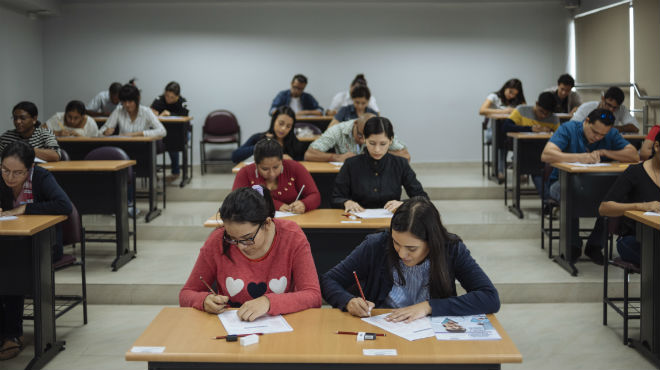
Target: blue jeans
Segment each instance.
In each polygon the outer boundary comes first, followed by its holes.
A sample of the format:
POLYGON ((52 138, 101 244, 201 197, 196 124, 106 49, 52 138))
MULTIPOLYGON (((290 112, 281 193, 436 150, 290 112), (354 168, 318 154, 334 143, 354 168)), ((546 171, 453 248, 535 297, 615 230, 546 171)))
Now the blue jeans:
MULTIPOLYGON (((180 172, 180 159, 179 152, 177 151, 170 151, 169 154, 171 165, 171 173, 174 174, 179 174, 180 172)), ((190 141, 191 137, 191 135, 189 131, 188 133, 187 140, 190 141)))
POLYGON ((639 266, 641 259, 640 257, 641 249, 640 243, 636 239, 635 235, 628 235, 626 236, 622 236, 617 239, 617 250, 622 260, 633 263, 639 266))

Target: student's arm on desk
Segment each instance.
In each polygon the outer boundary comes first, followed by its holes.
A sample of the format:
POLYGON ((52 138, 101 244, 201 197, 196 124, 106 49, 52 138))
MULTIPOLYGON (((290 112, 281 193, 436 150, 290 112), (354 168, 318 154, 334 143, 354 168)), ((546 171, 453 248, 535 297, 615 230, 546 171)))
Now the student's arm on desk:
POLYGON ((623 162, 639 162, 639 156, 636 149, 632 144, 628 144, 623 148, 619 150, 613 150, 601 149, 594 152, 599 152, 601 156, 604 156, 613 160, 623 162))
POLYGON ((27 203, 24 214, 56 214, 69 215, 72 211, 72 207, 70 199, 56 181, 54 176, 50 172, 44 173, 44 175, 39 186, 39 191, 41 194, 42 201, 28 204, 27 203))
MULTIPOLYGON (((201 311, 218 314, 223 310, 219 305, 223 299, 221 297, 228 298, 220 294, 218 295, 219 299, 211 299, 211 302, 206 302, 208 296, 213 296, 200 279, 201 276, 207 283, 211 285, 216 281, 217 271, 217 266, 215 266, 213 257, 210 252, 213 248, 217 248, 217 245, 222 245, 223 230, 215 230, 211 234, 201 249, 195 264, 188 279, 179 294, 179 302, 181 307, 193 307, 201 311)), ((216 292, 222 293, 219 284, 216 292)))
POLYGON ((621 126, 614 126, 619 132, 624 133, 638 133, 639 131, 639 129, 635 125, 631 123, 628 123, 621 126))
POLYGON ((35 156, 47 162, 52 162, 59 161, 60 159, 60 155, 55 150, 51 149, 34 148, 35 154, 35 156))
POLYGON ((485 116, 491 114, 509 114, 513 111, 514 107, 509 107, 502 109, 500 109, 490 108, 492 102, 488 99, 486 99, 481 106, 479 110, 479 114, 485 116))
POLYGON ((602 216, 614 217, 618 217, 623 216, 625 211, 660 212, 660 202, 656 201, 645 202, 637 203, 620 203, 613 201, 605 201, 600 204, 599 209, 599 214, 602 216))
POLYGON ((551 142, 548 142, 545 147, 542 153, 541 157, 541 161, 547 163, 571 162, 590 163, 600 163, 600 156, 599 152, 583 153, 566 153, 562 152, 560 148, 555 144, 551 142))
POLYGON ((348 158, 355 156, 356 154, 352 152, 348 152, 343 154, 330 153, 324 152, 309 147, 305 153, 304 159, 305 161, 326 162, 344 162, 348 158))

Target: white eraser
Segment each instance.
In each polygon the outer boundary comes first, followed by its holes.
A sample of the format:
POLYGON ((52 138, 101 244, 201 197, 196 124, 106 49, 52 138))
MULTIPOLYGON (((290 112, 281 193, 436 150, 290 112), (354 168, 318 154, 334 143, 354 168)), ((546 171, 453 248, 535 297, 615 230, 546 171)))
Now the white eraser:
POLYGON ((253 334, 243 337, 240 338, 240 345, 243 346, 248 346, 250 345, 259 343, 259 336, 254 334, 253 334))
POLYGON ((365 339, 365 334, 367 333, 363 332, 358 332, 356 340, 359 342, 364 341, 365 339))

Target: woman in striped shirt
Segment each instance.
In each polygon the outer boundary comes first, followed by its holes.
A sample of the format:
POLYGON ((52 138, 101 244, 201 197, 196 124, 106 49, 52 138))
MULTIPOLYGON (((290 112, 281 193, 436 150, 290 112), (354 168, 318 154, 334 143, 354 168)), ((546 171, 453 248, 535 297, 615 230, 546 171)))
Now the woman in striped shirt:
POLYGON ((471 256, 469 251, 458 236, 448 233, 441 223, 439 212, 429 200, 423 197, 413 197, 402 204, 394 214, 389 231, 370 235, 344 260, 322 276, 321 283, 323 298, 334 307, 343 309, 356 316, 369 316, 372 307, 395 308, 387 319, 394 322, 403 321, 409 322, 428 315, 435 316, 443 315, 458 316, 498 312, 500 304, 498 294, 491 281, 471 256), (357 272, 366 300, 355 294, 355 279, 352 272, 357 272), (467 293, 457 297, 455 283, 456 278, 467 293))

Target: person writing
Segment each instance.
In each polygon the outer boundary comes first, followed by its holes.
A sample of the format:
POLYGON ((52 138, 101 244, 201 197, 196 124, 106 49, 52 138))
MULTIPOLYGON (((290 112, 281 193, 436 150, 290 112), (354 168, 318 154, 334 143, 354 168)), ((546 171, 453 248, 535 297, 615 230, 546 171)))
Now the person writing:
POLYGON ((351 94, 352 104, 340 108, 338 112, 334 116, 333 120, 329 123, 328 128, 330 128, 338 123, 358 118, 360 116, 366 113, 377 114, 377 111, 371 109, 368 105, 371 94, 369 88, 365 85, 358 85, 351 89, 351 94))
POLYGON ((130 84, 126 84, 119 90, 119 98, 121 105, 110 116, 106 122, 100 129, 104 136, 108 136, 113 134, 117 126, 119 126, 119 133, 123 136, 166 136, 166 130, 162 124, 148 107, 140 105, 140 93, 137 87, 130 84))
POLYGON ((295 161, 283 158, 283 148, 274 138, 264 138, 255 145, 254 154, 255 162, 244 167, 239 171, 235 178, 232 190, 253 185, 262 185, 269 189, 276 209, 284 212, 303 213, 318 208, 321 202, 321 197, 317 187, 311 175, 304 166, 295 161))
POLYGON ((448 232, 442 224, 439 213, 431 201, 423 197, 413 197, 402 204, 394 213, 389 231, 369 235, 340 263, 321 277, 323 298, 335 308, 339 308, 359 317, 369 316, 371 308, 394 308, 385 320, 396 322, 402 321, 409 322, 425 316, 462 316, 498 312, 500 305, 498 293, 488 277, 473 258, 461 239, 457 236, 448 232), (347 289, 355 284, 354 271, 360 279, 365 298, 357 297, 347 289), (458 280, 467 293, 458 297, 454 280, 458 280))
POLYGON ((38 111, 35 103, 24 101, 15 105, 12 110, 12 117, 15 129, 4 132, 0 137, 0 153, 10 144, 16 141, 25 141, 33 148, 36 156, 44 161, 59 161, 61 154, 59 146, 54 134, 38 121, 38 111))
POLYGON ((280 91, 273 100, 268 114, 271 115, 281 106, 288 106, 298 115, 302 116, 315 115, 321 115, 324 109, 319 105, 317 101, 311 94, 304 92, 304 90, 307 85, 308 81, 307 77, 301 74, 297 74, 292 78, 290 89, 280 91))
MULTIPOLYGON (((10 144, 1 152, 1 163, 2 181, 0 181, 0 217, 30 214, 69 215, 72 211, 71 202, 66 194, 57 183, 53 175, 48 171, 38 166, 34 166, 35 152, 32 147, 22 141, 17 141, 10 144)), ((0 360, 7 360, 17 356, 24 349, 22 324, 24 301, 24 296, 8 295, 0 295, 0 342, 0 360)), ((53 261, 58 261, 62 256, 62 229, 58 226, 56 243, 53 250, 53 261)))
MULTIPOLYGON (((623 216, 625 211, 631 210, 660 213, 660 132, 654 138, 651 157, 643 162, 629 166, 617 179, 599 206, 600 216, 617 217, 623 216)), ((621 258, 625 261, 640 265, 640 244, 637 240, 635 234, 636 229, 634 221, 624 217, 620 225, 617 242, 617 250, 621 258)))
POLYGON ((76 100, 68 102, 64 112, 59 112, 55 114, 45 122, 47 126, 57 137, 64 136, 72 136, 95 137, 99 136, 98 126, 92 117, 86 114, 85 106, 83 102, 76 100))
MULTIPOLYGON (((357 74, 353 80, 350 85, 349 90, 338 92, 333 98, 325 114, 329 116, 334 116, 342 107, 352 105, 353 103, 350 92, 357 86, 366 86, 368 85, 364 74, 357 74)), ((368 100, 368 107, 374 111, 378 113, 380 111, 375 98, 372 94, 368 100)))
POLYGON ((388 152, 394 136, 393 128, 389 119, 382 117, 373 117, 366 122, 364 129, 366 152, 357 156, 347 159, 337 175, 334 188, 332 193, 333 205, 338 208, 343 208, 347 212, 360 212, 367 208, 385 208, 393 213, 401 204, 401 186, 405 188, 408 197, 419 196, 427 197, 414 172, 405 158, 393 155, 388 152))
POLYGON ((225 224, 211 233, 201 250, 190 276, 180 292, 179 299, 180 307, 191 307, 213 314, 224 312, 227 307, 238 307, 238 317, 245 321, 252 321, 264 315, 275 315, 291 313, 321 306, 321 296, 317 273, 309 244, 302 230, 295 222, 284 219, 274 219, 275 208, 268 189, 259 185, 236 189, 225 198, 219 211, 225 224), (218 292, 210 294, 204 282, 217 282, 218 292))

